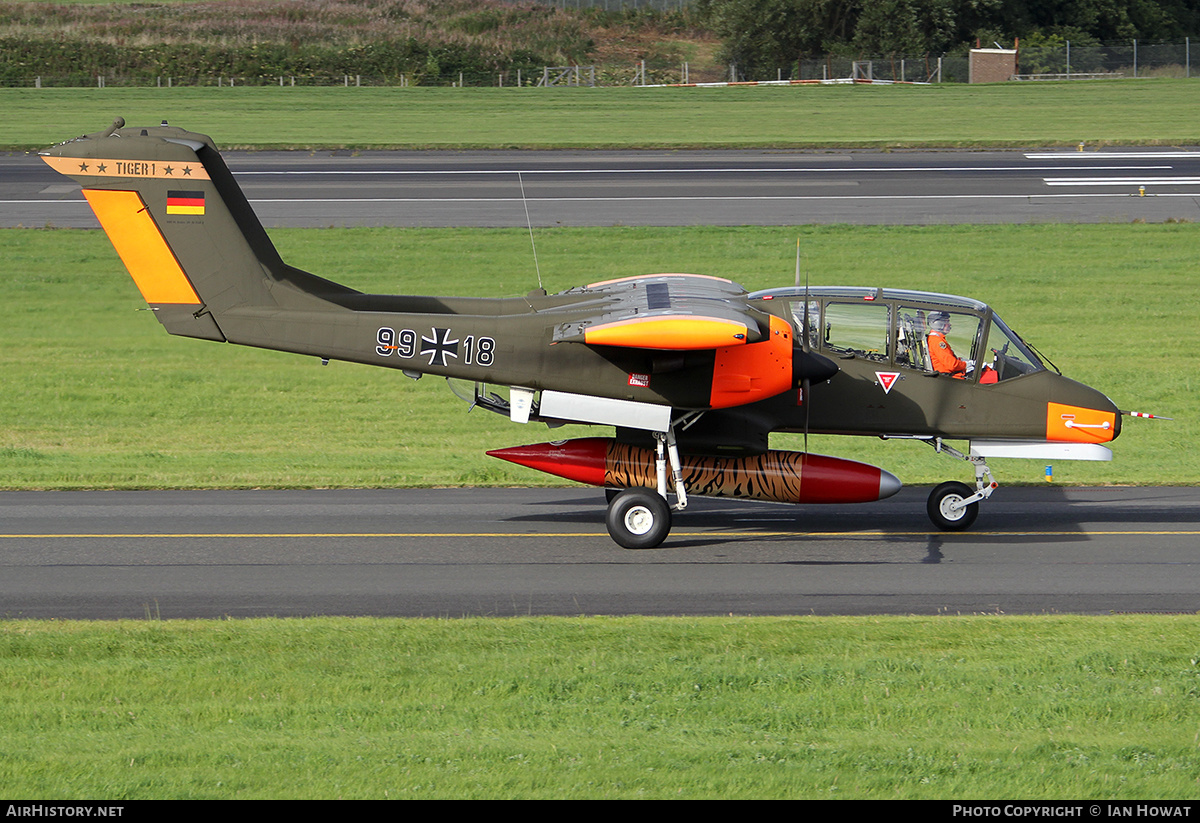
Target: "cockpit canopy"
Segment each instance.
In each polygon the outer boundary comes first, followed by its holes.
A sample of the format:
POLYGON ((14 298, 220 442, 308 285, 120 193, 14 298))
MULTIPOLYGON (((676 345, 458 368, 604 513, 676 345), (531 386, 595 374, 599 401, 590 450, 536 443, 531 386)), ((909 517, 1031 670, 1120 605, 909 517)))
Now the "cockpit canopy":
POLYGON ((997 383, 1046 369, 1040 358, 985 304, 968 298, 925 292, 845 287, 824 287, 807 291, 802 288, 771 289, 750 294, 751 299, 789 303, 783 315, 791 319, 798 336, 806 333, 809 347, 835 357, 858 357, 887 366, 948 375, 981 384, 997 383))

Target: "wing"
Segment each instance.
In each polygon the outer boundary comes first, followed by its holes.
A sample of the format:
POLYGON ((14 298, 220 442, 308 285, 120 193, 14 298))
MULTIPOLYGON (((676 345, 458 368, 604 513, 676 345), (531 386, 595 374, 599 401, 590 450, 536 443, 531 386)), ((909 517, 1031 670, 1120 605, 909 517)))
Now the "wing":
POLYGON ((589 284, 578 292, 594 299, 579 305, 579 315, 556 325, 552 342, 580 342, 588 344, 656 350, 710 350, 755 343, 768 338, 771 324, 769 315, 749 307, 745 299, 746 291, 736 283, 720 278, 687 274, 659 274, 589 284))

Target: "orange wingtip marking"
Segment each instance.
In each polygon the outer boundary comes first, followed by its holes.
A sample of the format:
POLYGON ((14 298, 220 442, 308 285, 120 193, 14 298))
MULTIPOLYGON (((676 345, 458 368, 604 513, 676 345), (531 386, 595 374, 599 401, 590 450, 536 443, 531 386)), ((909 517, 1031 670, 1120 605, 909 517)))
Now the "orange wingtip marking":
POLYGON ((1112 441, 1116 428, 1116 413, 1050 402, 1047 406, 1047 421, 1046 436, 1048 440, 1061 442, 1100 443, 1112 441))
POLYGON ((122 261, 148 304, 201 304, 200 300, 138 193, 133 191, 83 189, 84 194, 122 261))
POLYGON ((744 325, 727 320, 680 315, 652 317, 621 321, 589 328, 584 332, 584 342, 590 344, 668 350, 693 350, 712 349, 744 344, 747 330, 744 325))

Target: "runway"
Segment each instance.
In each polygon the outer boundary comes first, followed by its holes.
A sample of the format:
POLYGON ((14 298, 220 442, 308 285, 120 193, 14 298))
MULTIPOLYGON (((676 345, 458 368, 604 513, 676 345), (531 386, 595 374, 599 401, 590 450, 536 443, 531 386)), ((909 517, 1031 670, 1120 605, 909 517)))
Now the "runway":
MULTIPOLYGON (((533 226, 627 226, 988 223, 1200 220, 1200 150, 1140 150, 1072 151, 810 151, 382 152, 309 154, 304 152, 229 152, 225 158, 265 226, 270 227, 409 226, 525 227, 527 211, 533 226)), ((50 170, 34 154, 0 156, 0 226, 97 227, 77 185, 50 170)))
POLYGON ((660 550, 625 551, 610 541, 603 526, 603 494, 592 488, 296 491, 16 492, 0 493, 0 600, 5 618, 153 619, 329 615, 395 615, 400 616, 897 614, 1194 612, 1200 607, 1195 546, 1200 535, 1200 488, 1089 489, 1050 487, 1002 488, 984 505, 974 531, 954 534, 934 531, 923 513, 926 489, 906 489, 888 501, 860 506, 794 507, 695 499, 660 550))
MULTIPOLYGON (((1200 530, 1200 489, 1066 489, 1049 487, 1001 490, 984 505, 974 531, 958 535, 933 532, 924 512, 923 488, 870 506, 803 508, 698 500, 681 516, 663 549, 646 552, 621 551, 605 534, 603 495, 591 489, 0 493, 0 614, 10 618, 166 618, 334 614, 432 616, 556 614, 892 614, 1159 611, 1194 612, 1197 608, 1195 547, 1200 530)), ((266 226, 525 226, 525 206, 534 226, 1084 222, 1200 220, 1200 151, 1148 149, 1092 152, 542 152, 232 153, 226 158, 266 226)), ((97 226, 76 185, 52 172, 34 155, 0 156, 0 226, 97 226)))

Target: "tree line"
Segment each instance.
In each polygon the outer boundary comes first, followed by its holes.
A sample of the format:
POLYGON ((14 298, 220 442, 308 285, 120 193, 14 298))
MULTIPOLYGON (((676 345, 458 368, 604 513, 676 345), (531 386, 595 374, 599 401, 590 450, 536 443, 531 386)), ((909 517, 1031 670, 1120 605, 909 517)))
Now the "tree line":
POLYGON ((975 45, 1012 47, 1017 38, 1025 45, 1055 45, 1068 41, 1083 46, 1118 40, 1170 40, 1200 34, 1200 4, 1195 0, 697 0, 690 10, 701 24, 713 30, 723 41, 723 59, 752 74, 821 55, 863 56, 939 54, 975 45))

